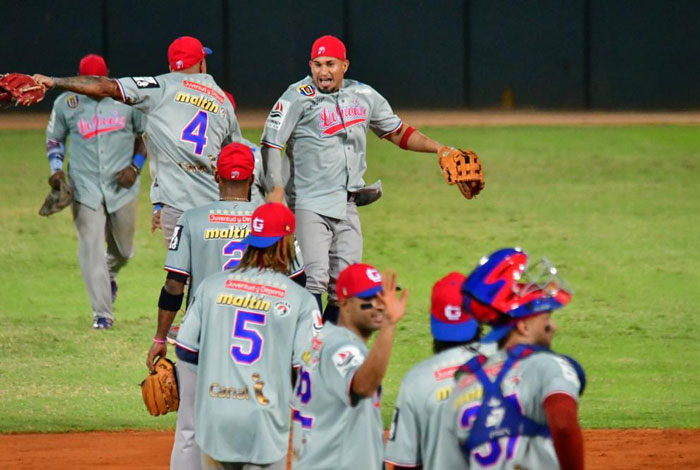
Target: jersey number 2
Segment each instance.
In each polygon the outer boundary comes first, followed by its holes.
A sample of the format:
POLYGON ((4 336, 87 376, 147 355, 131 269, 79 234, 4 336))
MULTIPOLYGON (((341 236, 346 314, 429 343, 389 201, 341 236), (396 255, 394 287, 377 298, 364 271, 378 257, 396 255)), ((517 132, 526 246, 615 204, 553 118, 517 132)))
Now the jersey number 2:
POLYGON ((232 337, 235 339, 239 339, 247 342, 246 347, 235 345, 231 347, 231 355, 234 362, 241 364, 251 365, 258 361, 262 355, 264 339, 256 329, 251 328, 250 324, 266 325, 266 318, 265 314, 246 311, 241 310, 237 310, 234 322, 232 337))
POLYGON ((232 240, 225 245, 222 252, 224 257, 225 256, 229 257, 229 260, 223 265, 223 270, 227 270, 231 269, 235 267, 240 263, 247 248, 247 245, 238 241, 232 240))
POLYGON ((208 114, 204 111, 199 111, 189 123, 185 127, 182 132, 181 137, 182 141, 190 142, 195 144, 194 154, 201 155, 207 143, 207 139, 206 134, 208 122, 208 114))

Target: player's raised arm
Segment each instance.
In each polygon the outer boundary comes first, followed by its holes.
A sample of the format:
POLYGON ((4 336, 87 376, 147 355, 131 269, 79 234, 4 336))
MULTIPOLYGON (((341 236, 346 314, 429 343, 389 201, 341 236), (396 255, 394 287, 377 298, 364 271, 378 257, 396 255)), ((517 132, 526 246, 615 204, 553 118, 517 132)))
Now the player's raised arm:
POLYGON ((46 75, 36 74, 32 76, 35 81, 47 89, 58 88, 89 96, 98 99, 106 97, 110 97, 114 99, 121 100, 122 96, 119 90, 116 80, 100 76, 79 76, 58 78, 45 76, 46 75))
POLYGON ((382 291, 377 294, 378 301, 383 305, 384 313, 384 319, 378 333, 374 344, 366 360, 353 376, 352 389, 354 394, 364 397, 372 396, 380 385, 383 378, 386 373, 392 348, 395 329, 398 322, 404 315, 407 295, 407 291, 403 291, 399 298, 396 293, 397 280, 395 272, 386 271, 382 281, 382 291))

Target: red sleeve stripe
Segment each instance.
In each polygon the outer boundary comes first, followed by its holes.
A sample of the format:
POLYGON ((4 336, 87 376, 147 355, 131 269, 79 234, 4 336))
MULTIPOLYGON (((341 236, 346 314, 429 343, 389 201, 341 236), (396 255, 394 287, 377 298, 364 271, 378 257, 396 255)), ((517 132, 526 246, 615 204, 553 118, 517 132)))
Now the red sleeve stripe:
POLYGON ((119 79, 115 79, 116 82, 118 86, 119 91, 121 95, 121 98, 124 103, 126 103, 126 95, 122 85, 121 84, 119 79))
POLYGON ((280 150, 283 150, 284 147, 270 142, 268 141, 263 140, 261 141, 261 145, 262 145, 280 150))
POLYGON ((415 468, 422 467, 422 464, 412 464, 398 463, 393 461, 386 458, 384 458, 384 462, 386 462, 395 466, 402 467, 411 468, 415 468))
POLYGON ((198 353, 199 352, 198 349, 194 348, 191 346, 186 345, 178 341, 175 342, 175 343, 177 347, 179 347, 186 350, 194 353, 198 353))
POLYGON ((173 272, 185 275, 189 277, 190 275, 191 274, 187 271, 176 268, 169 266, 165 265, 167 266, 164 266, 164 270, 171 272, 173 272))

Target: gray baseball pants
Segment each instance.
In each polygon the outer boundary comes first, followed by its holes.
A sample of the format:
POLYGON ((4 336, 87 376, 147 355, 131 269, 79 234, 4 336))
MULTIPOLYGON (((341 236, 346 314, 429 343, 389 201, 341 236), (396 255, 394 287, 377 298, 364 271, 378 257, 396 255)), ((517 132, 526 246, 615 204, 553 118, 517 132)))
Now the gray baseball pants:
POLYGON ((355 202, 347 202, 347 218, 343 220, 323 216, 308 210, 296 210, 296 235, 300 246, 306 269, 306 289, 313 294, 321 294, 328 291, 328 303, 336 304, 335 284, 339 274, 344 268, 351 264, 361 262, 362 258, 363 242, 359 215, 355 202))
POLYGON ((119 271, 134 254, 133 242, 138 200, 135 198, 111 214, 107 213, 102 203, 96 211, 76 201, 72 203, 72 213, 78 236, 78 254, 81 271, 89 296, 95 319, 101 317, 113 321, 113 307, 111 293, 110 281, 115 280, 119 271), (105 253, 105 240, 108 248, 105 253))
POLYGON ((195 440, 195 395, 197 376, 195 365, 187 364, 183 361, 179 361, 175 364, 178 381, 179 401, 174 442, 171 454, 170 470, 197 470, 201 468, 202 457, 200 449, 195 440))

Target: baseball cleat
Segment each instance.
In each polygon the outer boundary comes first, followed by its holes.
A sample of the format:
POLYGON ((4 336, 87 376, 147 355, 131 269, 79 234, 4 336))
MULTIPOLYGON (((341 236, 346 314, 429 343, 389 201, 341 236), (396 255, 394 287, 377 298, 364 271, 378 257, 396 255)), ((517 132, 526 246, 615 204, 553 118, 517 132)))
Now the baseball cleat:
POLYGON ((110 320, 106 318, 102 317, 98 317, 93 324, 93 329, 99 330, 102 329, 111 329, 113 322, 110 320))

